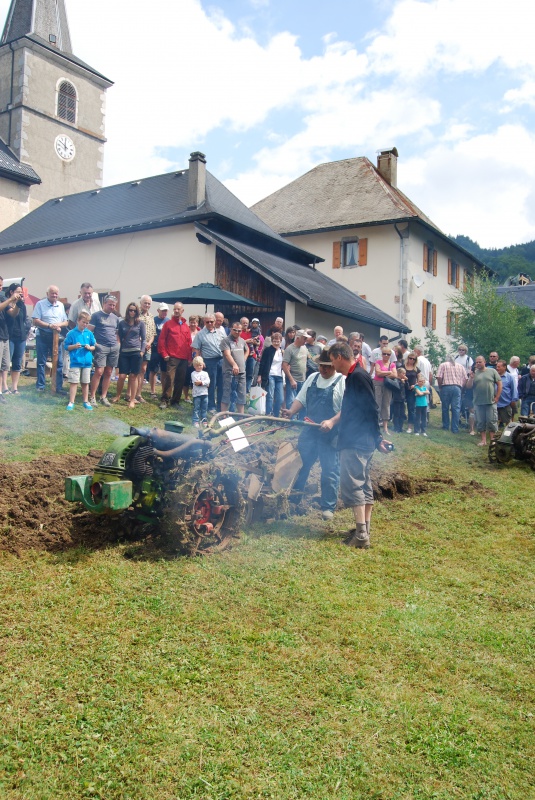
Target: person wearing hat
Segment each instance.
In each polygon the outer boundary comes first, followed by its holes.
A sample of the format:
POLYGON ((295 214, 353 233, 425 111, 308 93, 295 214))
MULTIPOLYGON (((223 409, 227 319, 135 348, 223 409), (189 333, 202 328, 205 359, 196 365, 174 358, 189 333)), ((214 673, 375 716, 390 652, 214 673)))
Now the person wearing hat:
POLYGON ((158 372, 166 372, 166 363, 158 352, 158 342, 160 334, 164 324, 168 321, 168 316, 169 306, 165 303, 159 303, 157 310, 157 314, 154 318, 155 331, 155 336, 152 344, 151 355, 147 370, 150 387, 150 396, 153 400, 157 399, 156 390, 156 383, 158 372))
POLYGON ((286 379, 286 409, 290 408, 297 395, 306 379, 306 368, 308 352, 305 344, 308 338, 308 334, 306 330, 300 329, 296 331, 293 343, 287 345, 284 351, 282 368, 286 379))
POLYGON ((319 458, 321 469, 321 496, 320 503, 324 520, 332 519, 336 507, 340 477, 339 458, 337 447, 337 419, 341 409, 345 386, 345 377, 337 374, 329 356, 329 348, 324 348, 315 359, 320 372, 311 374, 306 380, 288 409, 283 410, 282 415, 290 419, 306 408, 306 419, 319 425, 321 427, 304 427, 298 439, 298 448, 303 464, 293 488, 294 495, 303 493, 311 468, 319 458))

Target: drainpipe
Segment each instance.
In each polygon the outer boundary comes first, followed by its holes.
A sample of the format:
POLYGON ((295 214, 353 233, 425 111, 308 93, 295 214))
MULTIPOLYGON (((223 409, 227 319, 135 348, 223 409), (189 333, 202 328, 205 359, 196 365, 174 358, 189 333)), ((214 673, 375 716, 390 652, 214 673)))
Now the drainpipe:
POLYGON ((399 276, 399 319, 402 324, 403 322, 403 283, 404 261, 404 238, 402 234, 399 230, 396 223, 394 223, 394 227, 400 239, 400 253, 399 276))

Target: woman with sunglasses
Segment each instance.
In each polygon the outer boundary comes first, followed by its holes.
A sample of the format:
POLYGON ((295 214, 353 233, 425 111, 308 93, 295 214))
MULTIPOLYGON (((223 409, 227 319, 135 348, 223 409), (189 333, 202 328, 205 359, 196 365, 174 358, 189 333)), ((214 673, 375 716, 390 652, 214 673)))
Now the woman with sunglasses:
POLYGON ((417 365, 417 354, 413 352, 408 353, 405 367, 407 380, 405 385, 406 391, 406 397, 408 421, 407 433, 412 433, 415 420, 415 407, 416 395, 414 389, 417 382, 420 371, 417 365))
POLYGON ((126 377, 128 376, 128 387, 127 398, 129 402, 129 408, 134 408, 139 402, 136 398, 137 378, 141 371, 142 360, 146 347, 146 330, 145 323, 140 320, 140 307, 133 302, 128 304, 126 311, 125 318, 120 321, 118 327, 118 333, 120 341, 119 366, 119 378, 117 384, 117 394, 112 402, 117 403, 121 398, 122 392, 126 377))
POLYGON ((373 378, 375 395, 379 410, 385 436, 388 435, 388 422, 390 418, 390 406, 392 394, 390 389, 385 384, 385 378, 389 378, 393 379, 397 378, 397 372, 395 363, 391 363, 392 350, 388 347, 381 348, 381 358, 375 362, 373 378))

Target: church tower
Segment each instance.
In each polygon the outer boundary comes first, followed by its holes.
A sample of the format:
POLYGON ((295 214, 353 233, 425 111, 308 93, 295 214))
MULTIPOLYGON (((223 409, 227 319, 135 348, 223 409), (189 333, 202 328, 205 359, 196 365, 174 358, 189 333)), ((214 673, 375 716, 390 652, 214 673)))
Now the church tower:
POLYGON ((73 54, 64 0, 12 0, 0 43, 0 231, 50 198, 97 188, 102 185, 104 145, 105 92, 113 83, 73 54))

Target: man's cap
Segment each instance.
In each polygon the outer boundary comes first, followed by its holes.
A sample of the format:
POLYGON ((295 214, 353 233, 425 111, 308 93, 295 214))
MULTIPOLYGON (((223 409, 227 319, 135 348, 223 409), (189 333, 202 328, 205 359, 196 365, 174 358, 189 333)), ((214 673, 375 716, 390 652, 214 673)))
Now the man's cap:
POLYGON ((321 364, 325 365, 332 366, 332 362, 329 356, 329 352, 330 348, 325 347, 320 354, 313 359, 315 363, 319 365, 321 364))
POLYGON ((326 336, 320 334, 316 337, 316 341, 322 341, 327 342, 328 340, 326 336))
POLYGON ((169 308, 168 304, 164 303, 160 303, 158 307, 158 311, 165 310, 169 310, 169 308))
POLYGON ((257 318, 253 318, 252 321, 252 323, 257 322, 259 323, 259 319, 257 318))
POLYGON ((302 329, 298 329, 296 332, 295 336, 297 337, 301 337, 308 338, 308 334, 306 330, 302 329))

